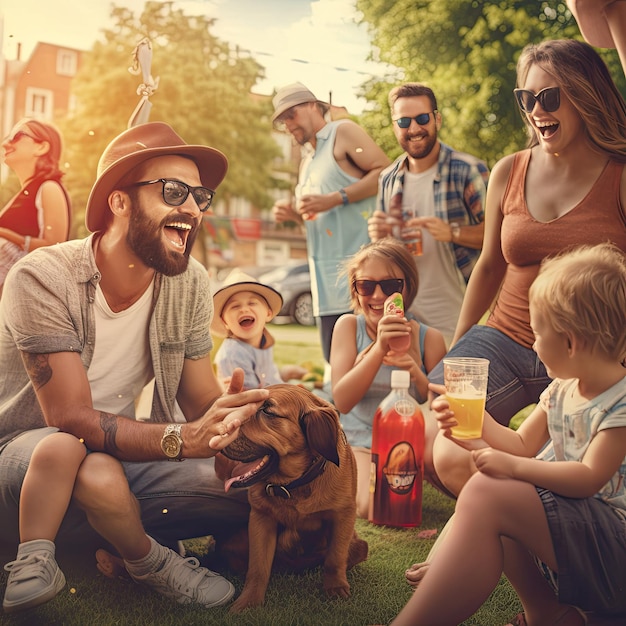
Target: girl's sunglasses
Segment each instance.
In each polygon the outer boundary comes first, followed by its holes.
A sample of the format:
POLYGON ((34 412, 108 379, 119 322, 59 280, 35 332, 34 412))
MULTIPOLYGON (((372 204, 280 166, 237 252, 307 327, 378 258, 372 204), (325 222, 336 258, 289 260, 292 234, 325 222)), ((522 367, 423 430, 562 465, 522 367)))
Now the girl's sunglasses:
POLYGON ((514 93, 516 97, 518 104, 522 111, 527 113, 531 113, 537 101, 545 112, 555 112, 560 106, 560 87, 551 87, 542 90, 536 95, 530 91, 525 89, 514 89, 514 93))
POLYGON ((395 279, 387 279, 379 281, 369 280, 354 280, 352 284, 357 294, 363 296, 370 296, 374 293, 376 286, 380 286, 382 291, 386 296, 390 296, 394 293, 398 292, 402 292, 404 285, 404 279, 395 279))

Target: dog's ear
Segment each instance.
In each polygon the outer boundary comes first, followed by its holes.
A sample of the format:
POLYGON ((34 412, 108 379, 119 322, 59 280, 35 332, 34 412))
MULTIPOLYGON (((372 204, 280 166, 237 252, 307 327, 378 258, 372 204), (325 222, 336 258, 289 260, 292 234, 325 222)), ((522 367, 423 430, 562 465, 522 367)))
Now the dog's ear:
POLYGON ((302 429, 308 442, 309 447, 320 454, 328 460, 339 466, 339 458, 337 449, 338 441, 338 416, 336 410, 332 407, 328 405, 322 406, 311 406, 308 411, 301 416, 300 420, 302 429))

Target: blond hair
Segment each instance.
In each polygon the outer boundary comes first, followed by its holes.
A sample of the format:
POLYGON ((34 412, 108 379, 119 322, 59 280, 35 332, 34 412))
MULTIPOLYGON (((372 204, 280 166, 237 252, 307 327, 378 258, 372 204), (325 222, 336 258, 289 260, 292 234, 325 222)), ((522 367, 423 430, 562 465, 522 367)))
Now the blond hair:
POLYGON ((621 362, 626 358, 626 255, 613 244, 607 243, 593 246, 583 246, 569 250, 555 257, 549 258, 542 263, 538 276, 530 287, 529 294, 530 303, 545 315, 556 332, 563 333, 567 332, 584 341, 589 348, 621 362))
POLYGON ((356 313, 361 311, 358 297, 354 285, 357 273, 364 263, 371 259, 377 259, 385 267, 389 269, 394 265, 399 268, 405 281, 404 288, 404 306, 406 311, 411 306, 417 294, 418 286, 418 274, 414 258, 402 243, 392 237, 386 237, 375 242, 363 245, 352 257, 348 258, 344 264, 342 275, 347 275, 350 292, 351 306, 356 313))

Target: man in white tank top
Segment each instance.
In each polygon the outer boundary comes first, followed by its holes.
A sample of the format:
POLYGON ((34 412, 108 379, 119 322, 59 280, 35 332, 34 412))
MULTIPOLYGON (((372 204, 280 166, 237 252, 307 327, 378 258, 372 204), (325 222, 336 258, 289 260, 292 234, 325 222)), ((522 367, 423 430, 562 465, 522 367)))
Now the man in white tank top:
POLYGON ((465 291, 465 286, 482 245, 484 218, 483 210, 489 172, 485 163, 473 156, 458 152, 439 141, 438 136, 442 121, 432 89, 418 83, 407 83, 390 90, 389 101, 394 132, 404 153, 380 174, 376 211, 368 222, 369 237, 374 241, 392 234, 404 240, 414 253, 419 275, 418 293, 411 310, 420 321, 441 331, 449 344, 453 336, 465 291))

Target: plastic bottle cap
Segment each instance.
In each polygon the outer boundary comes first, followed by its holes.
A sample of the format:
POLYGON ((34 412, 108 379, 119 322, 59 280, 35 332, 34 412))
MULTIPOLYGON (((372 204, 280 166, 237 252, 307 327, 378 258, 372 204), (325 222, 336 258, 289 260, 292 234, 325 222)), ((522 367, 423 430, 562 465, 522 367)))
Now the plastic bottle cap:
POLYGON ((410 384, 410 373, 406 370, 393 370, 391 374, 391 388, 408 388, 410 384))

